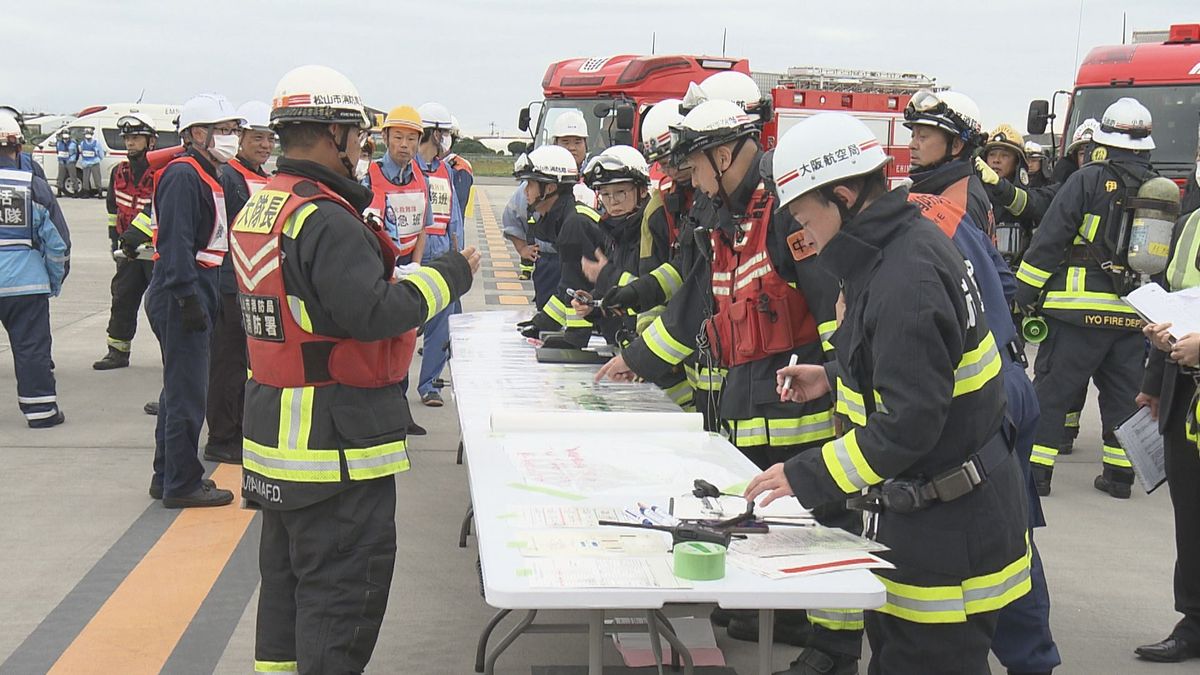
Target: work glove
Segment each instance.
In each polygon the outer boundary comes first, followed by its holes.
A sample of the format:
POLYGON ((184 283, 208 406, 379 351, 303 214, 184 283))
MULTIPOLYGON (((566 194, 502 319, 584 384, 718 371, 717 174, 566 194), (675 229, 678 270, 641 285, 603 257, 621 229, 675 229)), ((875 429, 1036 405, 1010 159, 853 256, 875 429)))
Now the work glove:
POLYGON ((983 183, 987 185, 996 185, 1000 182, 1000 177, 986 162, 982 157, 976 157, 975 162, 975 168, 983 183))
POLYGON ((130 227, 126 231, 122 233, 118 239, 119 247, 125 254, 128 259, 135 259, 138 255, 138 247, 144 244, 150 243, 151 239, 143 232, 134 227, 130 227))
POLYGON ((612 287, 603 297, 602 302, 602 306, 608 310, 617 310, 628 309, 638 312, 642 311, 639 300, 639 296, 635 288, 631 285, 612 287))
POLYGON ((1025 316, 1032 316, 1038 313, 1037 305, 1040 295, 1040 291, 1032 286, 1022 282, 1018 282, 1017 289, 1014 300, 1016 310, 1025 316))
POLYGON ((178 299, 178 303, 181 309, 183 327, 188 333, 202 332, 208 328, 208 322, 203 309, 196 295, 193 295, 178 299))

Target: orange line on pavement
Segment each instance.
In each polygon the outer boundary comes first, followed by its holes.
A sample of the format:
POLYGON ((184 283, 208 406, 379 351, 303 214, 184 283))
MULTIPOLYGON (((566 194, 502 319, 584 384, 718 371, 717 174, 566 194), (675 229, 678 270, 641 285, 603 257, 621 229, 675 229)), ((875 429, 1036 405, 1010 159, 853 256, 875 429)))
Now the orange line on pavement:
MULTIPOLYGON (((49 671, 54 674, 120 673, 130 675, 159 673, 243 536, 255 512, 239 508, 240 499, 229 505, 217 508, 183 509, 159 540, 112 594, 49 671)), ((241 466, 221 464, 211 477, 220 485, 240 493, 241 466)))

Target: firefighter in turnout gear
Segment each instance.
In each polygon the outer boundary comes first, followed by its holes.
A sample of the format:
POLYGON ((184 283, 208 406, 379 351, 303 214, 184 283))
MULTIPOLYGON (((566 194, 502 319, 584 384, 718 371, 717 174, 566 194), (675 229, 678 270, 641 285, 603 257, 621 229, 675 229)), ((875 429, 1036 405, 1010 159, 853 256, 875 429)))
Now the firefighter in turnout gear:
POLYGON ((517 159, 514 166, 514 176, 524 182, 525 196, 530 210, 538 215, 530 230, 535 240, 552 242, 560 265, 559 282, 554 292, 530 321, 517 326, 526 337, 536 337, 543 332, 563 332, 563 343, 551 342, 548 346, 585 347, 593 330, 589 318, 577 316, 571 304, 574 297, 568 290, 591 291, 593 287, 583 271, 582 262, 585 254, 591 257, 603 242, 603 233, 599 226, 600 215, 590 206, 577 202, 573 189, 579 179, 578 169, 570 152, 558 145, 544 145, 517 159))
MULTIPOLYGON (((912 205, 904 188, 887 191, 883 168, 888 159, 875 136, 863 123, 844 113, 822 113, 800 122, 783 137, 774 156, 779 197, 817 249, 821 264, 841 281, 847 310, 833 339, 836 361, 828 366, 808 364, 782 368, 777 375, 777 394, 782 400, 807 401, 837 392, 837 409, 851 425, 846 435, 770 468, 748 484, 747 499, 765 495, 764 503, 793 494, 808 508, 850 500, 851 506, 872 512, 868 533, 891 549, 883 554, 897 569, 876 571, 888 594, 884 605, 864 616, 872 653, 870 672, 941 674, 988 673, 988 653, 999 610, 1028 591, 1030 568, 1024 490, 1007 423, 1001 354, 987 325, 979 292, 956 246, 912 205)), ((822 672, 857 672, 841 663, 822 672)))
POLYGON ((322 66, 305 66, 286 73, 276 88, 270 121, 284 151, 275 177, 246 204, 233 228, 233 241, 248 257, 235 259, 252 375, 246 390, 243 497, 263 508, 255 673, 361 673, 371 657, 386 607, 396 554, 396 474, 410 469, 404 434, 411 416, 399 382, 407 375, 416 340, 416 329, 465 293, 480 262, 476 250, 449 251, 397 282, 393 280, 396 250, 384 229, 367 225, 359 214, 372 202, 372 192, 358 183, 354 175, 363 133, 372 126, 354 86, 341 74, 322 66))
POLYGON ((1001 125, 988 134, 982 156, 975 159, 976 169, 989 196, 995 220, 995 237, 998 249, 1011 266, 1016 267, 1037 225, 1053 197, 1056 188, 1048 187, 1037 189, 1031 187, 1022 136, 1009 125, 1001 125))
POLYGON ((913 132, 910 144, 912 192, 945 196, 964 208, 974 223, 990 234, 995 223, 989 194, 971 162, 972 154, 982 141, 979 108, 973 100, 961 93, 949 91, 935 92, 924 88, 913 95, 904 112, 905 126, 913 132))
POLYGON ((111 283, 111 306, 107 337, 108 351, 104 357, 92 364, 97 371, 128 367, 132 340, 136 332, 138 312, 152 276, 154 251, 150 243, 153 237, 149 209, 154 193, 154 173, 145 155, 156 147, 157 133, 152 120, 138 112, 118 119, 117 127, 125 143, 128 159, 114 167, 110 177, 107 204, 109 216, 109 237, 116 270, 111 283))
POLYGON ((1073 173, 1054 198, 1018 270, 1017 306, 1027 313, 1041 312, 1047 318, 1048 336, 1038 349, 1034 382, 1042 412, 1032 458, 1034 472, 1041 494, 1049 493, 1055 459, 1062 444, 1066 417, 1090 378, 1097 384, 1103 428, 1103 472, 1094 482, 1096 488, 1122 500, 1130 497, 1133 476, 1131 463, 1113 433, 1113 428, 1132 414, 1144 357, 1143 323, 1134 310, 1119 297, 1131 291, 1135 283, 1124 252, 1118 246, 1131 219, 1125 204, 1144 182, 1155 176, 1148 157, 1153 147, 1150 112, 1134 99, 1124 98, 1110 105, 1093 137, 1093 161, 1073 173))

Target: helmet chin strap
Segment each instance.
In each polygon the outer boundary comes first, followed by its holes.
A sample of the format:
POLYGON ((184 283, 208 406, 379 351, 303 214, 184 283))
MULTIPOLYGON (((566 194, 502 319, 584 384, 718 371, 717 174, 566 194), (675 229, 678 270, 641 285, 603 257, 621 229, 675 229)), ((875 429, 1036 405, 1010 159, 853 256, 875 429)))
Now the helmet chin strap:
POLYGON ((549 195, 546 192, 547 184, 540 181, 536 181, 538 188, 538 193, 537 198, 528 204, 527 209, 527 213, 531 218, 537 207, 552 196, 558 196, 558 191, 557 190, 549 195))
MULTIPOLYGON (((718 196, 722 203, 728 207, 731 206, 731 200, 723 183, 723 179, 725 172, 719 169, 713 155, 712 149, 708 149, 703 152, 716 176, 718 188, 718 196)), ((734 161, 742 149, 748 137, 743 135, 737 142, 733 149, 730 160, 731 167, 734 161)))
POLYGON ((346 172, 347 178, 354 179, 356 175, 356 168, 348 158, 347 152, 350 130, 349 125, 341 125, 343 128, 340 142, 332 132, 329 134, 334 143, 335 147, 338 151, 338 158, 346 172))

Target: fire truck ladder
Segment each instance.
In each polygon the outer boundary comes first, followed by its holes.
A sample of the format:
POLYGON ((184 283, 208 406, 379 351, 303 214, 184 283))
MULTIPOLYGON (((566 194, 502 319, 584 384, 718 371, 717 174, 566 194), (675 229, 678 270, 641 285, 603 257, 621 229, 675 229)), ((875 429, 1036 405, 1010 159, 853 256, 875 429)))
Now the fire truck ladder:
POLYGON ((855 93, 910 94, 922 88, 939 89, 934 79, 919 73, 890 72, 884 71, 814 67, 790 67, 779 85, 793 86, 797 89, 807 89, 855 93))

